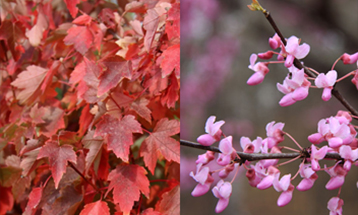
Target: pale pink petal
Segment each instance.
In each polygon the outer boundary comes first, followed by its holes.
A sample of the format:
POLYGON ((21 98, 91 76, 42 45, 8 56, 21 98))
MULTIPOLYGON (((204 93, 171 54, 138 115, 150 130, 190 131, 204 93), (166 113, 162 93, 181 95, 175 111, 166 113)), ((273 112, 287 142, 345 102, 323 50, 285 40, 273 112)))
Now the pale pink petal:
POLYGON ((197 142, 204 146, 209 146, 216 142, 216 139, 212 136, 209 134, 204 134, 202 135, 201 135, 197 138, 197 142))
POLYGON ((229 199, 224 199, 220 198, 216 206, 215 211, 216 213, 220 213, 227 207, 229 203, 229 199))
POLYGON ((282 207, 288 204, 292 199, 293 189, 294 189, 293 185, 290 185, 290 189, 281 193, 281 194, 277 201, 277 205, 280 207, 282 207))
POLYGON ((288 94, 286 94, 279 102, 280 106, 284 107, 287 106, 294 104, 296 101, 292 98, 292 94, 290 93, 288 94))
POLYGON ((336 189, 340 187, 344 184, 345 178, 344 176, 339 176, 341 175, 333 177, 328 181, 328 182, 325 187, 326 189, 331 190, 336 189))
POLYGON ((265 76, 261 73, 260 72, 256 72, 248 79, 247 84, 252 86, 255 85, 262 83, 262 80, 263 82, 265 76))

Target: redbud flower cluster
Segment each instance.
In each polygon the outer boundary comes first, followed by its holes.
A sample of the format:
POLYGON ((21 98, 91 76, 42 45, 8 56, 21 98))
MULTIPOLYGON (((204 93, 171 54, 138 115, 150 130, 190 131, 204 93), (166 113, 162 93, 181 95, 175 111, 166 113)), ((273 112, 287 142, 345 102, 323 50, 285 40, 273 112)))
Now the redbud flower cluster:
MULTIPOLYGON (((326 185, 326 189, 331 190, 341 188, 352 164, 358 165, 357 131, 351 123, 352 119, 348 112, 342 111, 338 111, 337 115, 326 119, 322 119, 318 124, 318 132, 309 136, 308 140, 314 144, 304 149, 297 143, 296 143, 301 150, 307 152, 310 156, 302 157, 303 161, 299 165, 297 174, 293 177, 289 173, 282 176, 279 168, 278 159, 263 159, 253 163, 247 160, 240 163, 246 170, 246 176, 250 186, 263 190, 272 187, 277 191, 281 193, 277 201, 277 205, 281 207, 286 205, 291 201, 295 188, 300 191, 306 191, 312 188, 315 182, 318 178, 317 172, 323 170, 330 175, 330 179, 326 185), (335 152, 339 154, 342 159, 338 161, 331 167, 326 166, 322 169, 319 164, 320 160, 324 159, 328 152, 335 152), (291 183, 299 172, 302 179, 296 187, 291 183), (329 143, 319 149, 316 145, 324 141, 329 143)), ((239 165, 236 160, 241 159, 238 155, 232 144, 233 138, 229 136, 222 138, 224 135, 220 127, 226 122, 222 121, 215 122, 216 116, 210 116, 206 123, 205 129, 206 133, 198 137, 197 140, 201 145, 209 146, 219 141, 219 148, 221 153, 216 157, 214 151, 207 151, 205 154, 199 155, 196 161, 197 167, 196 173, 191 172, 190 176, 198 183, 192 192, 192 196, 199 196, 203 195, 209 191, 214 180, 213 174, 217 173, 221 180, 212 189, 214 196, 219 199, 215 211, 218 213, 222 212, 228 205, 232 190, 232 182, 224 181, 232 171, 237 170, 239 165), (216 163, 223 167, 217 170, 210 170, 208 164, 216 159, 216 163)), ((257 153, 266 154, 281 153, 282 146, 278 146, 284 139, 284 135, 289 135, 283 131, 284 123, 274 121, 267 124, 266 129, 266 138, 257 137, 254 141, 247 137, 241 137, 240 142, 241 147, 244 153, 253 154, 257 153)), ((342 210, 343 200, 339 198, 339 195, 330 199, 327 206, 332 214, 341 214, 342 210)))
MULTIPOLYGON (((279 91, 286 95, 278 102, 282 106, 288 106, 293 104, 298 101, 305 99, 308 96, 310 87, 319 88, 323 88, 322 96, 322 100, 326 101, 330 100, 333 87, 337 81, 337 71, 332 68, 331 70, 326 73, 319 73, 313 70, 317 76, 314 80, 314 86, 310 86, 312 85, 304 71, 304 68, 300 69, 295 66, 294 61, 296 59, 302 59, 306 57, 310 51, 310 47, 308 44, 304 43, 300 45, 300 40, 296 36, 292 36, 286 40, 286 46, 281 40, 279 36, 276 34, 271 38, 269 38, 269 44, 272 49, 264 53, 252 54, 250 58, 250 65, 247 67, 255 72, 248 80, 246 84, 255 85, 262 83, 266 74, 268 74, 269 70, 268 65, 272 63, 283 63, 289 72, 282 84, 277 83, 277 87, 279 91), (268 60, 272 58, 274 54, 277 54, 277 61, 261 62, 256 62, 258 58, 268 60), (279 49, 279 52, 275 51, 274 50, 279 49)), ((342 60, 344 64, 357 64, 357 69, 348 74, 346 77, 353 75, 352 83, 358 88, 358 51, 357 53, 350 55, 346 53, 341 56, 338 60, 342 60)))
MULTIPOLYGON (((277 191, 281 193, 277 201, 277 206, 285 206, 291 201, 294 189, 305 191, 311 189, 318 178, 317 172, 323 170, 331 176, 325 188, 329 190, 339 189, 338 195, 330 199, 327 206, 331 214, 342 214, 343 200, 339 198, 341 187, 344 183, 345 177, 351 169, 352 164, 358 165, 358 150, 357 131, 351 123, 352 117, 348 112, 338 111, 337 115, 319 121, 317 133, 312 134, 308 138, 312 145, 304 149, 290 136, 283 131, 284 123, 269 122, 266 127, 266 138, 258 137, 252 141, 247 137, 241 137, 240 144, 244 153, 253 154, 257 153, 266 154, 281 153, 283 147, 278 145, 284 140, 284 134, 289 136, 306 156, 299 156, 291 161, 303 158, 297 173, 293 178, 290 173, 280 177, 281 173, 279 169, 278 159, 262 159, 253 164, 247 160, 242 160, 238 155, 232 144, 232 136, 224 136, 221 127, 225 122, 221 121, 215 122, 216 116, 208 117, 205 128, 206 133, 198 137, 197 141, 204 146, 210 146, 218 141, 221 153, 216 157, 214 152, 210 151, 198 156, 196 173, 191 172, 190 176, 198 183, 192 192, 192 196, 201 196, 209 191, 214 180, 213 174, 217 173, 221 179, 212 190, 215 197, 219 199, 215 212, 220 213, 228 206, 232 190, 232 182, 224 181, 228 176, 232 172, 242 164, 247 171, 246 176, 250 185, 262 190, 272 187, 277 191), (321 168, 319 161, 325 158, 328 153, 338 153, 341 158, 333 166, 321 168), (208 164, 216 158, 216 163, 223 167, 217 170, 210 170, 208 164), (296 188, 291 182, 299 173, 302 179, 296 188), (321 147, 316 146, 324 141, 329 144, 321 147), (239 159, 241 163, 237 163, 239 159)), ((294 60, 306 57, 311 47, 305 43, 300 46, 300 41, 295 35, 287 39, 286 46, 279 38, 276 34, 268 40, 272 49, 280 49, 280 52, 268 51, 264 53, 251 55, 249 68, 255 72, 247 82, 250 86, 261 83, 269 70, 267 66, 271 63, 283 63, 289 72, 282 84, 278 83, 276 88, 286 95, 278 102, 282 106, 288 106, 308 97, 310 87, 323 88, 322 99, 327 102, 331 97, 332 90, 337 81, 337 73, 333 68, 325 74, 314 71, 317 75, 314 79, 314 87, 309 80, 304 68, 300 69, 294 65, 294 60), (262 59, 271 59, 276 53, 278 61, 273 62, 256 62, 258 57, 262 59)), ((357 64, 357 69, 351 72, 341 79, 353 75, 352 83, 358 88, 358 53, 351 55, 344 53, 336 62, 342 60, 344 64, 357 64)))

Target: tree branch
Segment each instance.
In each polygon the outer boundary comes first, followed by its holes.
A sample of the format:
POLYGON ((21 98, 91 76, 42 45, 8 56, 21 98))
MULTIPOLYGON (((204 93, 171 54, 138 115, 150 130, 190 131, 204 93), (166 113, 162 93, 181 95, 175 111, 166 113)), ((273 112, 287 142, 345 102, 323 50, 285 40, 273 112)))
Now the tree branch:
MULTIPOLYGON (((239 163, 243 163, 246 161, 255 161, 269 159, 290 159, 295 158, 299 156, 301 158, 310 158, 310 150, 304 149, 300 152, 286 153, 269 153, 265 154, 259 153, 246 153, 238 151, 236 153, 239 155, 240 159, 236 159, 235 161, 239 163)), ((180 145, 189 147, 194 148, 210 151, 221 153, 221 152, 218 147, 210 146, 204 146, 198 143, 180 139, 180 145)), ((327 153, 324 159, 328 159, 343 160, 343 158, 337 153, 327 153)))

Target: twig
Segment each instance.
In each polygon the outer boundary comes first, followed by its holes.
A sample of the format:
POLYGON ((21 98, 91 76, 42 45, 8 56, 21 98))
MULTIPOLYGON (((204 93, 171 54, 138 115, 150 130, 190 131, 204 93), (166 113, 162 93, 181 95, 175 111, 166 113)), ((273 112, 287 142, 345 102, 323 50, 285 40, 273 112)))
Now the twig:
MULTIPOLYGON (((240 163, 244 163, 246 161, 253 161, 269 159, 290 159, 298 157, 303 158, 308 158, 310 157, 310 153, 308 150, 304 149, 300 152, 286 153, 269 153, 265 154, 257 153, 246 153, 237 151, 236 153, 240 156, 241 159, 234 160, 240 163)), ((210 151, 221 153, 221 152, 218 147, 210 146, 204 146, 197 143, 181 139, 180 141, 180 145, 189 147, 194 148, 210 151)), ((325 157, 325 159, 329 159, 342 160, 343 158, 337 153, 327 153, 325 157)))

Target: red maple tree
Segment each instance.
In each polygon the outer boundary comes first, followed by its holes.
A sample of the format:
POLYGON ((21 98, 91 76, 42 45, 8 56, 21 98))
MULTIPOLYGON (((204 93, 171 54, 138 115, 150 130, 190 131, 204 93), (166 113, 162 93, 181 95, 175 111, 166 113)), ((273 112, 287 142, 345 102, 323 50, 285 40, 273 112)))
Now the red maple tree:
POLYGON ((178 137, 180 129, 179 117, 180 59, 180 0, 166 0, 110 1, 98 0, 94 1, 80 0, 40 1, 2 1, 0 7, 0 90, 0 214, 98 214, 179 214, 179 144, 178 137))

